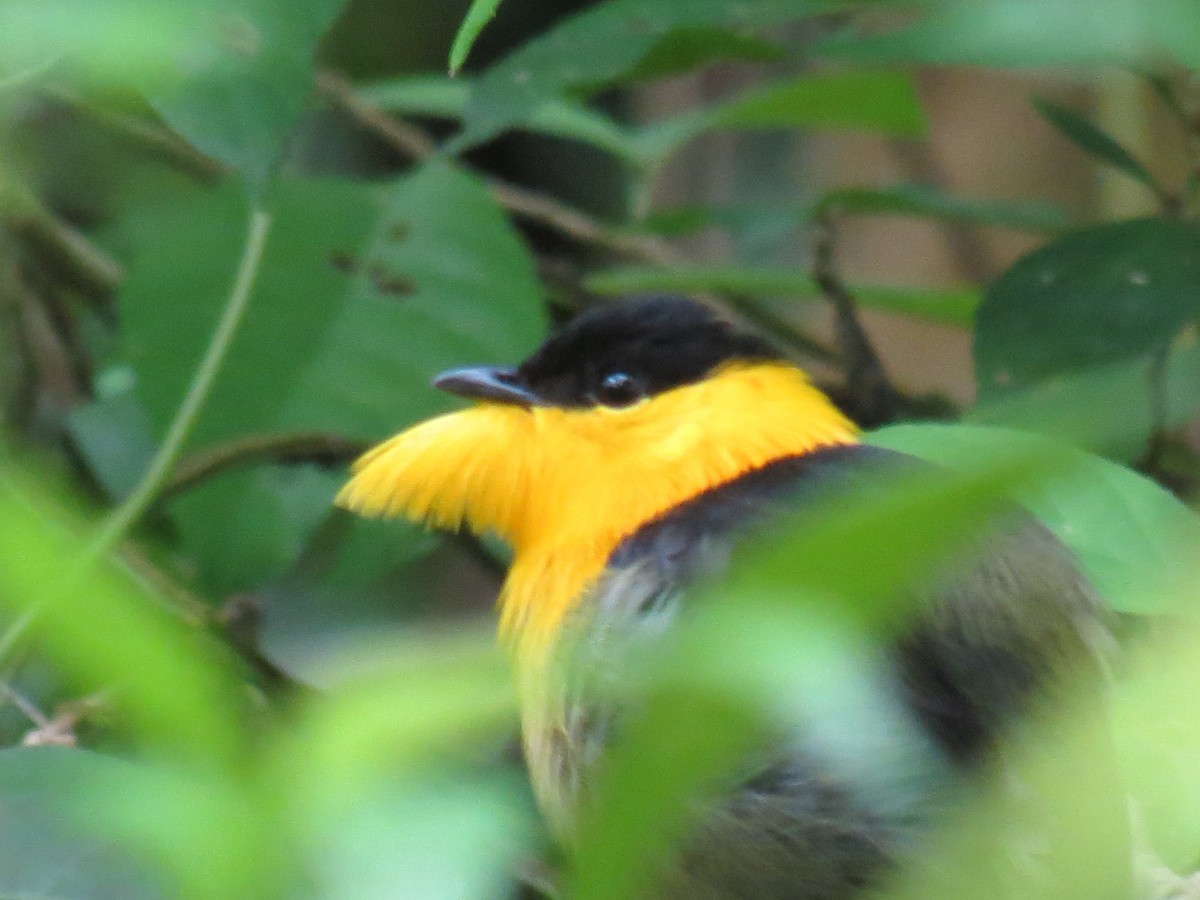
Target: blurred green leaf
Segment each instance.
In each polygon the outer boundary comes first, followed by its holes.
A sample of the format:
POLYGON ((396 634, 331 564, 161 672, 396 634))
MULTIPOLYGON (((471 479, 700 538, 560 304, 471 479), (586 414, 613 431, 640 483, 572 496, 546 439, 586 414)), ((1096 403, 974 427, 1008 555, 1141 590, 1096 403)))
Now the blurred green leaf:
POLYGON ((924 134, 925 122, 911 77, 905 73, 884 71, 847 71, 834 73, 815 73, 768 84, 735 99, 717 110, 713 122, 719 126, 741 128, 783 127, 860 128, 896 136, 918 137, 924 134))
POLYGON ((376 635, 357 641, 341 660, 325 659, 326 676, 315 676, 325 690, 297 708, 292 727, 280 732, 268 758, 268 780, 282 789, 280 815, 295 827, 323 896, 381 898, 397 896, 436 897, 502 896, 515 880, 516 860, 525 852, 533 830, 532 809, 521 779, 498 763, 517 720, 512 679, 490 631, 471 630, 452 637, 376 635))
POLYGON ((649 48, 638 64, 620 78, 620 82, 634 82, 659 78, 697 68, 709 62, 735 60, 751 62, 766 62, 782 58, 785 54, 777 45, 749 34, 717 27, 691 27, 683 26, 670 31, 649 48))
POLYGON ((1035 100, 1034 105, 1040 114, 1065 136, 1093 157, 1113 167, 1155 191, 1159 191, 1157 183, 1141 163, 1123 146, 1096 125, 1063 106, 1044 100, 1035 100))
POLYGON ((544 101, 561 98, 566 92, 593 91, 636 71, 640 62, 675 30, 719 29, 748 34, 768 26, 854 5, 850 0, 749 0, 735 5, 722 0, 682 0, 648 5, 640 0, 613 0, 566 18, 550 31, 530 41, 487 71, 472 90, 463 133, 456 144, 460 148, 479 143, 524 120, 544 101))
POLYGON ((1200 656, 1194 651, 1200 636, 1196 623, 1195 569, 1174 606, 1190 611, 1188 618, 1173 618, 1152 631, 1132 649, 1123 668, 1126 674, 1115 687, 1112 719, 1123 772, 1134 805, 1153 851, 1166 867, 1181 873, 1194 873, 1200 858, 1200 819, 1195 814, 1200 805, 1200 770, 1194 763, 1200 753, 1200 719, 1194 697, 1195 685, 1200 682, 1200 656))
POLYGON ((340 10, 345 0, 223 0, 216 4, 187 0, 189 43, 178 51, 176 77, 167 83, 152 84, 148 90, 155 109, 169 125, 200 150, 239 171, 253 196, 261 195, 279 160, 284 146, 311 95, 313 80, 313 54, 318 41, 340 10))
POLYGON ((812 52, 844 60, 872 64, 904 62, 998 66, 1091 65, 1115 64, 1132 67, 1154 67, 1170 56, 1187 65, 1200 65, 1200 8, 1188 0, 1109 0, 1103 4, 1084 0, 932 0, 924 17, 895 31, 860 35, 847 32, 817 43, 812 52))
POLYGON ((1157 390, 1151 382, 1149 361, 1143 360, 1126 361, 1064 374, 1020 393, 986 399, 966 414, 969 422, 1043 433, 1097 453, 1132 464, 1143 455, 1152 430, 1161 424, 1169 430, 1184 427, 1194 416, 1200 399, 1200 347, 1193 342, 1170 351, 1166 361, 1162 394, 1165 405, 1164 423, 1155 423, 1151 392, 1157 390))
POLYGON ((987 290, 978 311, 974 350, 978 391, 983 399, 1034 385, 1073 371, 1162 351, 1200 309, 1196 286, 1200 281, 1200 232, 1193 224, 1161 219, 1138 219, 1077 230, 1021 258, 987 290))
POLYGON ((920 216, 943 220, 956 220, 1023 230, 1050 231, 1059 229, 1066 224, 1065 216, 1059 208, 1043 202, 1010 202, 961 197, 944 193, 936 188, 917 184, 900 184, 881 188, 838 188, 824 195, 816 204, 815 212, 831 211, 839 214, 894 215, 920 216))
POLYGON ((1019 454, 1062 458, 1060 474, 1017 489, 1014 497, 1046 524, 1076 555, 1089 578, 1113 608, 1126 613, 1166 612, 1182 576, 1192 577, 1190 562, 1200 550, 1200 519, 1170 493, 1150 479, 1127 468, 1043 436, 984 426, 928 424, 904 424, 881 429, 868 436, 870 443, 913 455, 956 471, 969 470, 1019 454))
POLYGON ((103 4, 85 0, 8 0, 0 6, 0 82, 21 78, 24 73, 65 64, 100 81, 148 83, 169 76, 178 51, 188 40, 188 11, 178 3, 149 6, 137 0, 109 0, 103 4))
POLYGON ((532 832, 527 806, 513 779, 467 777, 431 776, 415 784, 398 785, 380 780, 343 818, 325 823, 328 833, 312 852, 319 896, 344 900, 394 900, 399 896, 433 900, 467 900, 513 896, 517 882, 517 872, 532 832))
POLYGON ((833 73, 813 73, 769 83, 732 100, 707 108, 689 110, 661 122, 646 126, 637 135, 638 154, 646 161, 661 161, 702 132, 714 129, 755 129, 800 127, 856 129, 907 137, 917 137, 924 133, 925 123, 911 77, 903 73, 880 71, 848 71, 833 73))
MULTIPOLYGON (((638 162, 633 137, 609 117, 584 105, 562 100, 547 100, 535 108, 521 125, 521 129, 536 133, 581 141, 603 150, 631 164, 638 162)), ((471 80, 461 77, 454 80, 429 78, 407 78, 373 84, 358 89, 358 93, 369 103, 406 114, 458 119, 463 117, 471 88, 471 80)))
MULTIPOLYGON (((589 275, 584 281, 588 291, 615 296, 625 294, 660 291, 684 293, 711 292, 765 297, 769 296, 807 298, 819 296, 819 290, 807 273, 784 267, 760 266, 694 266, 686 268, 631 267, 607 269, 589 275)), ((854 285, 849 289, 861 306, 960 327, 970 327, 979 299, 978 292, 972 289, 947 289, 854 285)))
POLYGON ((454 38, 450 52, 449 69, 451 75, 456 75, 466 60, 472 46, 485 25, 495 16, 500 0, 473 0, 454 38))
POLYGON ((119 684, 130 718, 147 744, 169 748, 179 762, 188 761, 207 769, 224 765, 237 755, 241 740, 236 729, 238 692, 228 662, 214 642, 170 612, 166 604, 124 570, 106 560, 90 562, 84 558, 87 531, 77 516, 54 505, 41 489, 20 473, 0 470, 0 596, 11 618, 30 611, 49 651, 63 668, 95 688, 119 684))
POLYGON ((142 854, 117 847, 113 835, 93 821, 88 829, 80 809, 81 790, 94 788, 97 783, 118 783, 132 765, 81 750, 50 748, 0 749, 0 895, 7 897, 35 897, 47 900, 147 900, 172 896, 163 874, 148 867, 142 854))

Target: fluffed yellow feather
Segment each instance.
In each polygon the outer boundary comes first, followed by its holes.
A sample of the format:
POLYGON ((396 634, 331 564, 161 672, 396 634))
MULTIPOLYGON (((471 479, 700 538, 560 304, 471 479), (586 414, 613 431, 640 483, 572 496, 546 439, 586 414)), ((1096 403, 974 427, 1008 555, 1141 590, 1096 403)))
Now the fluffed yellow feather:
POLYGON ((477 533, 492 532, 512 545, 515 556, 500 599, 502 636, 515 645, 523 665, 543 656, 564 617, 602 571, 619 541, 680 503, 777 459, 856 440, 856 429, 797 368, 780 362, 729 365, 702 381, 666 391, 625 408, 566 409, 547 406, 524 407, 487 402, 416 425, 367 452, 352 467, 353 476, 336 498, 338 504, 367 516, 401 516, 451 531, 465 524, 477 533))

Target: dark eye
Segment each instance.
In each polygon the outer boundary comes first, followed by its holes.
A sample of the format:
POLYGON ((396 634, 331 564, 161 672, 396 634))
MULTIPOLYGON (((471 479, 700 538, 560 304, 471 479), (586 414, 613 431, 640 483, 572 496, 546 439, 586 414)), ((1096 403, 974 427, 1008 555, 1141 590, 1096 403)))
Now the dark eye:
POLYGON ((597 402, 609 407, 623 407, 631 404, 644 397, 644 392, 638 380, 625 372, 611 372, 602 378, 594 395, 597 402))

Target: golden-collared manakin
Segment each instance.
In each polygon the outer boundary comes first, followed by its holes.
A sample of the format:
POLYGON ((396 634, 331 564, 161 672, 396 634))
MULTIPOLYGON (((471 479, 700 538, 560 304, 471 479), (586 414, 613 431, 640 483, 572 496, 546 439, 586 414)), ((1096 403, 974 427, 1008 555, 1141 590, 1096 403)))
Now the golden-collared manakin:
MULTIPOLYGON (((461 368, 436 376, 434 386, 476 402, 471 407, 415 425, 358 459, 337 503, 366 516, 402 516, 439 528, 491 533, 510 544, 514 554, 500 598, 500 635, 513 654, 520 690, 524 750, 535 793, 554 830, 567 840, 618 715, 586 687, 596 667, 622 665, 647 629, 660 629, 687 612, 688 583, 713 576, 732 544, 797 505, 859 489, 864 475, 915 460, 859 443, 857 429, 802 372, 763 338, 739 331, 703 305, 679 297, 653 297, 600 305, 573 319, 516 368, 461 368)), ((950 780, 967 779, 1031 704, 1063 673, 1092 659, 1105 622, 1099 601, 1064 547, 1039 522, 1015 507, 920 591, 912 616, 882 647, 887 686, 918 740, 950 780)), ((862 789, 848 772, 870 770, 872 747, 866 741, 855 767, 829 767, 806 741, 782 739, 761 765, 709 805, 649 896, 678 898, 831 900, 859 896, 881 884, 917 842, 930 808, 919 786, 909 802, 862 789)))

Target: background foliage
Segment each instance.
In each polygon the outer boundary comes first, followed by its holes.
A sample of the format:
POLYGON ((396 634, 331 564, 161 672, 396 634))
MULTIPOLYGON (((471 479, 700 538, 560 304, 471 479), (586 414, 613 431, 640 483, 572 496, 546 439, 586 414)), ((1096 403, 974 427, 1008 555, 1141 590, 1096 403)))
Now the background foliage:
MULTIPOLYGON (((631 291, 695 293, 791 351, 881 443, 941 462, 952 475, 936 485, 895 485, 759 549, 725 588, 745 615, 699 615, 650 689, 647 720, 615 754, 606 792, 562 881, 572 897, 631 897, 695 788, 730 765, 755 721, 796 696, 858 703, 853 650, 881 594, 1003 494, 1016 494, 1074 549, 1106 599, 1134 624, 1114 703, 1121 763, 1156 854, 1181 873, 1200 865, 1200 725, 1193 700, 1197 458, 1194 421, 1200 403, 1198 173, 1200 169, 1200 7, 1191 0, 859 0, 608 0, 596 3, 236 0, 158 3, 8 0, 0 8, 0 580, 0 895, 51 897, 503 897, 536 890, 545 843, 513 750, 514 705, 487 611, 502 572, 502 548, 349 517, 329 507, 348 460, 369 443, 445 406, 426 385, 431 374, 456 364, 518 360, 574 308, 631 291), (778 148, 818 147, 825 132, 867 132, 925 164, 938 111, 919 87, 946 66, 1034 72, 1018 85, 1083 166, 1135 184, 1142 209, 1063 210, 1053 196, 966 197, 924 164, 925 180, 849 178, 829 185, 767 164, 778 148), (864 219, 886 222, 885 243, 904 241, 903 221, 933 222, 950 243, 993 229, 1022 232, 1026 250, 1002 271, 937 283, 875 282, 852 274, 843 240, 864 219), (868 313, 939 326, 947 344, 970 334, 976 380, 963 391, 918 391, 889 373, 896 358, 938 351, 897 345, 880 357, 868 313), (1049 78, 1100 91, 1113 72, 1128 72, 1160 122, 1149 135, 1180 146, 1176 166, 1153 165, 1087 110, 1038 96, 1049 78), (719 196, 686 177, 700 147, 733 147, 744 188, 719 196), (780 597, 841 597, 832 610, 780 597)), ((1074 823, 1068 839, 1098 858, 1109 852, 1071 775, 1097 749, 1067 708, 1054 728, 1029 740, 1027 774, 1074 823)), ((948 838, 944 869, 906 887, 917 896, 1000 896, 971 851, 948 838)), ((1078 896, 1114 896, 1100 869, 1060 873, 1078 896)), ((1003 831, 1004 818, 984 796, 959 822, 1003 831)))

